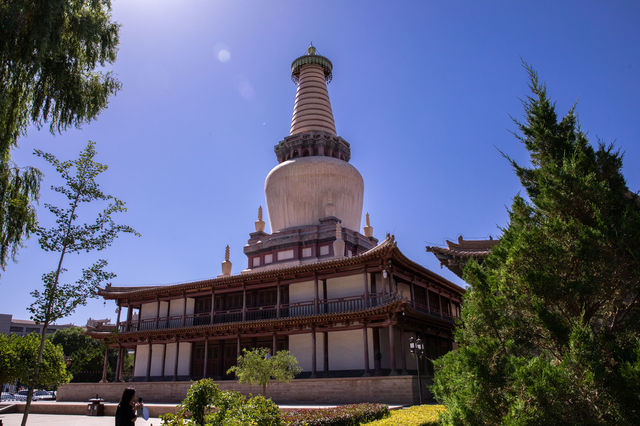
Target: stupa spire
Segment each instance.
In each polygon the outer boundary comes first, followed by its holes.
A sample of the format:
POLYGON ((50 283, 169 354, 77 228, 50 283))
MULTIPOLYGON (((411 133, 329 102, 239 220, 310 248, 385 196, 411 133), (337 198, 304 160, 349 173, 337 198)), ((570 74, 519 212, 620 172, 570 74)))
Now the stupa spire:
POLYGON ((310 131, 323 131, 333 135, 337 135, 326 83, 332 79, 332 64, 330 60, 322 56, 316 54, 316 49, 311 43, 306 54, 294 60, 291 66, 292 72, 292 80, 298 84, 291 126, 290 135, 310 131))

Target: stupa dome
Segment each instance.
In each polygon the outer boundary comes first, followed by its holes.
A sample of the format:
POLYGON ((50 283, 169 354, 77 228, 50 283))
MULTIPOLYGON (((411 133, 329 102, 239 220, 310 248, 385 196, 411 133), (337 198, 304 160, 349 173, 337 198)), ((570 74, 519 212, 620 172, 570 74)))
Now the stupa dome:
POLYGON ((331 79, 333 66, 329 59, 316 54, 316 49, 310 45, 308 53, 294 60, 291 67, 293 81, 298 84, 290 134, 275 147, 276 155, 280 163, 272 169, 265 181, 265 193, 271 228, 271 233, 294 227, 317 225, 322 218, 333 217, 340 219, 344 228, 359 232, 362 212, 364 184, 362 177, 356 168, 348 163, 350 156, 350 145, 342 138, 337 135, 326 84, 331 79))

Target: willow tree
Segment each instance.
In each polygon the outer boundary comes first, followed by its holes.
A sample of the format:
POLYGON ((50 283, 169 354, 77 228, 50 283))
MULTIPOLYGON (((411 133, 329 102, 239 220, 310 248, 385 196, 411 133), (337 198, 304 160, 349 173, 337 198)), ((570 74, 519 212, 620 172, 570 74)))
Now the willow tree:
POLYGON ((120 233, 139 235, 131 226, 115 224, 113 216, 126 211, 125 203, 114 196, 105 194, 96 180, 100 174, 107 170, 107 165, 93 161, 96 154, 95 143, 89 142, 87 146, 76 160, 61 161, 52 154, 36 150, 36 155, 44 159, 53 166, 65 184, 58 186, 52 186, 51 189, 66 198, 66 206, 44 205, 55 216, 55 224, 49 228, 39 227, 37 231, 41 248, 45 251, 58 254, 58 260, 55 267, 49 272, 42 274, 43 288, 35 290, 31 293, 35 300, 30 306, 31 318, 42 326, 40 338, 40 345, 33 375, 30 383, 22 425, 26 425, 27 418, 35 384, 39 383, 39 372, 42 362, 42 352, 45 345, 48 326, 56 321, 69 315, 80 305, 85 305, 90 297, 96 297, 98 287, 107 283, 116 275, 105 270, 108 261, 100 258, 92 265, 82 270, 81 277, 72 283, 62 283, 62 274, 67 270, 63 267, 66 254, 100 251, 110 246, 120 233), (92 223, 84 223, 80 220, 82 207, 86 207, 91 213, 98 207, 98 203, 106 203, 106 207, 97 215, 92 223))
POLYGON ((111 0, 6 0, 0 2, 0 269, 4 269, 9 258, 14 258, 23 241, 36 229, 35 211, 32 204, 38 197, 41 174, 32 167, 20 168, 11 162, 10 150, 16 146, 20 136, 24 136, 29 128, 40 128, 48 124, 51 133, 57 133, 93 120, 107 105, 109 97, 119 89, 120 85, 111 72, 105 72, 102 68, 116 60, 119 25, 111 20, 111 0))
POLYGON ((449 410, 443 420, 448 424, 640 424, 640 197, 628 188, 622 173, 622 155, 610 145, 592 145, 578 124, 573 107, 563 118, 558 118, 554 105, 534 71, 529 67, 531 95, 524 99, 525 120, 517 122, 517 136, 529 152, 530 164, 525 165, 510 161, 527 195, 515 197, 509 213, 509 222, 500 241, 482 265, 472 262, 465 267, 464 278, 471 286, 465 295, 462 313, 463 325, 456 333, 457 349, 436 362, 433 391, 449 410))

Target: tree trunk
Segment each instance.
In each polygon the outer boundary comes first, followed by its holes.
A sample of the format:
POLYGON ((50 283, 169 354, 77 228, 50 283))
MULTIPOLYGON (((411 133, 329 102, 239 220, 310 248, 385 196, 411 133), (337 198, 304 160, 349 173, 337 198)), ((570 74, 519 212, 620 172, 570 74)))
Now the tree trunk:
POLYGON ((43 325, 41 333, 40 345, 34 373, 30 381, 29 386, 27 398, 25 406, 25 410, 22 419, 21 426, 26 426, 31 404, 34 391, 34 388, 37 384, 41 361, 42 363, 43 350, 46 338, 46 331, 48 327, 48 323, 46 321, 43 325))
POLYGON ((267 386, 268 385, 264 384, 262 386, 262 394, 265 398, 266 396, 266 390, 267 386))

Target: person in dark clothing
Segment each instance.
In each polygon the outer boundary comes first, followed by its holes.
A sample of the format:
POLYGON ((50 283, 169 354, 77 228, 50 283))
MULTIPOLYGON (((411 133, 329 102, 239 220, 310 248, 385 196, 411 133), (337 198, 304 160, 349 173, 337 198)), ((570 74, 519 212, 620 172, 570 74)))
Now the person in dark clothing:
POLYGON ((131 388, 126 388, 123 392, 121 399, 117 407, 115 417, 115 426, 130 426, 134 424, 137 419, 136 411, 139 407, 141 405, 135 402, 135 389, 131 388))

